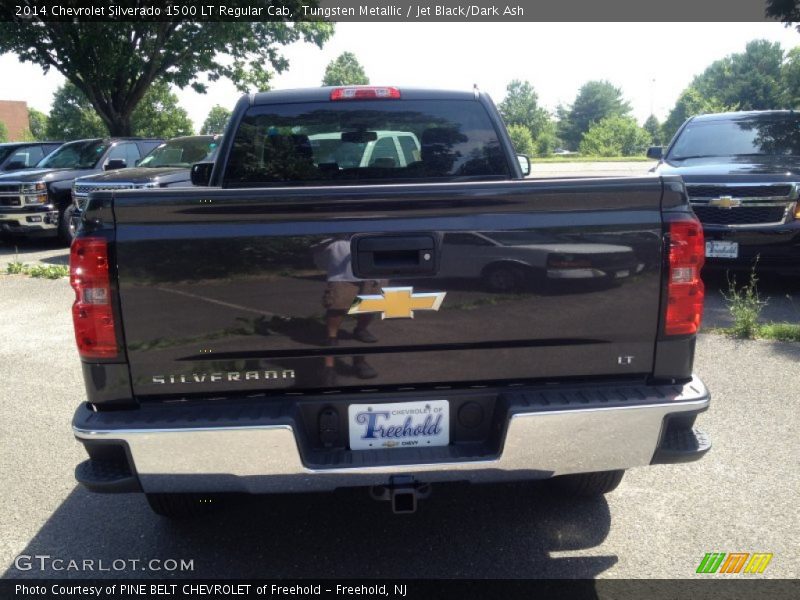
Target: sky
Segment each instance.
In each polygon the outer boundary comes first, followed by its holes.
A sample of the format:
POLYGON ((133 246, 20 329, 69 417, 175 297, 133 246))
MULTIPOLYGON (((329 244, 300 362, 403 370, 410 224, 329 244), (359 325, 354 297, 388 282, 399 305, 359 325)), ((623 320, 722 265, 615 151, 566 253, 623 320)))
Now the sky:
MULTIPOLYGON (((779 23, 338 23, 334 37, 322 48, 300 42, 286 47, 283 52, 290 62, 289 70, 273 78, 273 88, 319 86, 327 64, 344 51, 354 52, 373 84, 461 89, 471 89, 475 83, 498 103, 504 98, 506 86, 512 79, 528 80, 534 85, 542 105, 552 112, 559 103, 570 104, 583 82, 604 78, 621 88, 640 124, 652 112, 663 121, 682 90, 710 63, 729 54, 743 51, 748 40, 763 39, 780 42, 785 50, 800 44, 800 33, 779 23)), ((30 106, 48 113, 54 91, 65 79, 52 69, 46 76, 39 66, 19 62, 14 54, 0 55, 0 100, 24 100, 30 106)), ((198 94, 190 88, 174 90, 198 130, 212 106, 219 104, 231 109, 240 95, 228 81, 210 83, 208 94, 198 94)))

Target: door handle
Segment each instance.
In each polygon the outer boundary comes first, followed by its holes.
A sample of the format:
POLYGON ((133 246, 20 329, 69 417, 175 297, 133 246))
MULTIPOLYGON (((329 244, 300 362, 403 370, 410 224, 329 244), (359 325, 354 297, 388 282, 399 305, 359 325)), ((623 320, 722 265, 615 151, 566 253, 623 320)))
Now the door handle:
POLYGON ((373 279, 399 275, 432 275, 436 273, 438 265, 435 239, 433 235, 419 234, 417 235, 397 235, 367 236, 356 238, 351 242, 351 253, 354 258, 353 271, 356 276, 367 279, 373 279))

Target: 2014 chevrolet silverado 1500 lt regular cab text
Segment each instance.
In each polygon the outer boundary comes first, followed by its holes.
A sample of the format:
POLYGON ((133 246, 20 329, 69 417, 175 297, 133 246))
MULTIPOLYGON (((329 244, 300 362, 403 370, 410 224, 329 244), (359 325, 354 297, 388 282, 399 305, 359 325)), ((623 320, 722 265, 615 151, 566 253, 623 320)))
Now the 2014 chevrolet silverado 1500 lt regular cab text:
POLYGON ((702 306, 703 235, 679 177, 530 181, 525 157, 517 157, 494 105, 485 94, 373 87, 350 87, 268 92, 244 97, 237 105, 214 163, 199 163, 191 170, 195 188, 92 192, 71 251, 71 281, 76 293, 73 315, 88 397, 76 412, 72 429, 90 457, 75 470, 79 482, 97 492, 144 492, 155 511, 172 517, 200 511, 213 494, 323 491, 345 486, 367 486, 399 512, 411 511, 433 481, 485 482, 553 478, 561 489, 582 495, 612 491, 628 467, 698 459, 710 445, 694 425, 696 416, 709 406, 709 392, 691 370, 702 306))

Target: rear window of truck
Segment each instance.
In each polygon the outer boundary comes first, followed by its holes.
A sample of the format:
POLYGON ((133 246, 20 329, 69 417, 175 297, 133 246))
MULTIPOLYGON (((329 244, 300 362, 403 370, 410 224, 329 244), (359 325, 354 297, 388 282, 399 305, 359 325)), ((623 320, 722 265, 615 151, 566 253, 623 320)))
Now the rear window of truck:
POLYGON ((476 101, 410 100, 323 102, 258 106, 250 109, 241 122, 233 140, 224 177, 223 186, 345 184, 421 180, 440 180, 501 179, 510 177, 509 168, 496 131, 484 107, 476 101))

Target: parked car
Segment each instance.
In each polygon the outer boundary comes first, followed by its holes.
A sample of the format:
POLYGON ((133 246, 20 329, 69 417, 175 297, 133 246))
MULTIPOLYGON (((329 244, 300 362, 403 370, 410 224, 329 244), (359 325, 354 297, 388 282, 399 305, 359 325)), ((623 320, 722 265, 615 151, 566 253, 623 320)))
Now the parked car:
POLYGON ((543 287, 550 281, 592 280, 610 283, 638 274, 645 268, 644 263, 639 262, 632 247, 593 241, 587 244, 585 238, 573 241, 568 234, 555 235, 538 232, 474 232, 443 233, 440 276, 464 279, 481 279, 489 290, 497 292, 519 292, 532 285, 543 287))
POLYGON ((358 167, 382 167, 386 168, 405 167, 419 160, 420 143, 415 134, 405 131, 376 131, 374 132, 352 132, 343 137, 340 132, 313 134, 308 136, 317 164, 334 166, 338 169, 358 167))
POLYGON ((71 188, 76 177, 131 166, 164 140, 157 139, 131 138, 96 138, 65 143, 41 160, 34 169, 13 172, 0 176, 0 232, 30 235, 57 235, 66 245, 71 242, 68 220, 63 217, 71 202, 71 188))
POLYGON ((74 237, 90 193, 94 191, 151 188, 178 187, 191 186, 190 168, 193 163, 212 159, 221 139, 222 135, 200 135, 174 138, 157 146, 146 156, 137 162, 135 166, 76 178, 72 190, 72 204, 64 214, 69 226, 69 235, 74 237))
POLYGON ((18 170, 32 168, 40 161, 51 152, 61 146, 63 142, 51 142, 22 142, 0 143, 0 172, 5 173, 18 170))
MULTIPOLYGON (((709 391, 691 371, 704 294, 700 273, 703 261, 702 227, 691 211, 680 177, 526 180, 530 164, 516 155, 495 105, 485 93, 360 86, 267 92, 243 97, 234 110, 216 159, 192 166, 193 188, 93 192, 70 254, 71 283, 77 294, 72 316, 88 395, 74 415, 73 431, 89 456, 76 470, 77 480, 91 491, 144 493, 155 512, 170 517, 197 515, 213 505, 214 494, 304 492, 356 486, 372 486, 373 498, 389 500, 395 512, 413 512, 433 482, 448 481, 488 482, 553 478, 569 495, 601 495, 616 488, 628 467, 699 460, 711 444, 694 426, 696 416, 710 405, 709 391), (497 244, 490 259, 556 251, 552 274, 574 278, 555 295, 488 291, 478 269, 453 288, 444 270, 443 234, 475 235, 497 244), (322 133, 344 141, 376 139, 378 131, 405 132, 420 141, 419 160, 394 166, 332 161, 309 138, 322 133), (558 249, 546 242, 529 252, 514 241, 570 239, 558 249), (615 286, 595 285, 594 268, 614 277, 615 286)), ((461 262, 487 263, 483 250, 463 243, 461 262)))
POLYGON ((800 113, 793 111, 754 111, 711 114, 694 117, 686 121, 676 134, 668 148, 653 147, 648 150, 648 157, 660 160, 653 171, 662 175, 680 175, 684 180, 693 210, 703 224, 707 265, 712 268, 750 269, 757 263, 759 271, 771 271, 798 276, 800 272, 800 205, 797 198, 800 185, 800 113))

